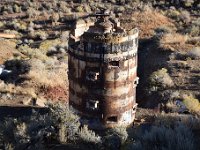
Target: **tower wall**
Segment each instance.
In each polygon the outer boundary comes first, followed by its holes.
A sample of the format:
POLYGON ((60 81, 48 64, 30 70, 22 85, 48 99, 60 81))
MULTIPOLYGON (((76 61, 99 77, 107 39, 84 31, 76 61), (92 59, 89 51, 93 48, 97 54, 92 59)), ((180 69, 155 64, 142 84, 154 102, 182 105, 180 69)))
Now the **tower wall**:
POLYGON ((70 47, 69 52, 69 96, 70 104, 83 116, 90 119, 94 120, 99 121, 101 125, 105 127, 126 126, 132 123, 135 117, 136 101, 136 87, 138 82, 137 71, 137 58, 138 36, 138 31, 136 30, 132 34, 126 35, 122 35, 109 33, 107 34, 102 34, 90 32, 85 32, 82 37, 80 42, 70 47))

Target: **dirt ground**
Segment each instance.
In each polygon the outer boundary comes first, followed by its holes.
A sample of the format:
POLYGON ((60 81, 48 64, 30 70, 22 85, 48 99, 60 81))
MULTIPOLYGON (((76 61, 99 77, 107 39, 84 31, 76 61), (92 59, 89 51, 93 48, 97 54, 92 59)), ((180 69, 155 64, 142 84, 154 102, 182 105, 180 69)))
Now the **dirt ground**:
POLYGON ((3 64, 6 60, 10 59, 15 55, 19 54, 20 53, 16 50, 15 46, 16 48, 16 44, 14 40, 10 40, 0 39, 0 64, 3 64))

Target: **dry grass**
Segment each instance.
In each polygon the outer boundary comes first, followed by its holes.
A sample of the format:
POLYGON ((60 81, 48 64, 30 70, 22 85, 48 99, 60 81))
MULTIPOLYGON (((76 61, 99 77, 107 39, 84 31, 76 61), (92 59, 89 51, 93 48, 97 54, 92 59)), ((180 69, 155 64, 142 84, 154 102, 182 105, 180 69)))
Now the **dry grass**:
POLYGON ((180 34, 174 33, 167 33, 169 34, 164 34, 162 38, 161 36, 160 42, 161 46, 163 44, 183 44, 187 41, 188 37, 180 34))
POLYGON ((22 86, 16 86, 13 84, 5 84, 2 80, 0 83, 0 92, 3 93, 15 94, 20 95, 25 95, 33 97, 36 97, 35 91, 34 89, 30 87, 31 88, 20 87, 22 86))
POLYGON ((58 63, 56 60, 50 59, 45 63, 41 62, 43 61, 37 60, 35 59, 30 62, 32 67, 30 71, 27 75, 32 81, 41 86, 48 87, 60 86, 64 86, 65 88, 67 81, 67 76, 66 69, 67 67, 65 63, 58 63))
POLYGON ((15 48, 16 44, 14 40, 6 40, 0 39, 0 64, 2 64, 7 60, 13 57, 14 54, 19 54, 19 53, 15 48))
POLYGON ((150 37, 154 34, 154 30, 159 27, 164 25, 168 27, 173 28, 175 27, 172 20, 168 18, 160 13, 156 11, 150 10, 152 9, 148 9, 146 10, 141 12, 137 11, 130 15, 125 14, 125 16, 122 16, 121 20, 122 26, 126 28, 127 30, 130 29, 135 28, 133 27, 138 27, 141 32, 140 33, 140 37, 142 38, 146 38, 150 37))

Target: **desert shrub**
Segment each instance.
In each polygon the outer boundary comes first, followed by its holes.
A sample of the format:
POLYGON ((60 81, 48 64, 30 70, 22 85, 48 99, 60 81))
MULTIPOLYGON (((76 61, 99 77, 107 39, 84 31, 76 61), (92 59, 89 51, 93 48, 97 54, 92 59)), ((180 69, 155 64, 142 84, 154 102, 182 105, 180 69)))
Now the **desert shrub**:
POLYGON ((93 145, 93 149, 97 144, 101 144, 101 138, 92 131, 85 126, 80 129, 79 117, 74 112, 71 108, 69 108, 67 104, 63 104, 59 103, 56 104, 50 103, 47 104, 48 109, 45 114, 40 114, 37 112, 33 112, 32 116, 22 117, 16 119, 10 118, 5 121, 0 123, 0 144, 4 145, 4 147, 9 145, 15 149, 27 149, 25 148, 34 149, 45 149, 45 146, 51 143, 65 143, 65 144, 77 142, 81 142, 82 146, 86 147, 91 148, 91 144, 93 145))
POLYGON ((92 12, 90 6, 87 4, 85 4, 84 7, 85 12, 90 13, 92 12))
POLYGON ((114 12, 117 13, 121 13, 125 11, 125 8, 122 6, 117 6, 114 8, 114 12))
POLYGON ((30 58, 36 58, 44 61, 48 59, 48 58, 45 53, 44 53, 39 49, 33 49, 26 45, 24 47, 23 45, 19 47, 18 50, 23 54, 30 58))
POLYGON ((200 124, 199 126, 200 120, 200 118, 197 116, 185 114, 173 113, 162 113, 157 115, 156 114, 156 118, 154 123, 153 124, 157 126, 163 125, 167 127, 174 127, 175 125, 181 123, 179 124, 183 124, 188 127, 189 127, 193 130, 199 130, 200 128, 200 124))
POLYGON ((192 36, 199 36, 200 34, 200 18, 195 19, 197 20, 191 21, 193 22, 189 25, 188 26, 185 30, 185 32, 192 36))
POLYGON ((187 53, 187 56, 193 59, 197 59, 200 58, 200 47, 196 47, 194 48, 190 51, 187 53))
POLYGON ((179 19, 180 12, 174 8, 175 9, 169 9, 167 13, 167 17, 168 16, 172 18, 177 20, 178 19, 179 19))
POLYGON ((67 46, 63 44, 63 45, 58 46, 54 47, 51 47, 47 53, 47 56, 56 56, 57 55, 67 53, 65 52, 65 48, 63 48, 63 47, 67 46))
POLYGON ((53 12, 51 16, 50 15, 50 20, 51 20, 53 25, 57 25, 58 23, 58 21, 60 17, 58 13, 53 12))
MULTIPOLYGON (((44 31, 38 30, 39 31, 35 31, 33 27, 28 27, 28 31, 29 31, 28 35, 29 37, 38 39, 45 40, 48 38, 48 33, 44 31)), ((35 28, 38 28, 37 25, 34 25, 35 28)), ((39 24, 38 26, 40 26, 39 24)))
POLYGON ((195 19, 197 20, 192 21, 192 24, 196 26, 200 26, 200 18, 195 19))
POLYGON ((33 116, 30 118, 26 118, 14 119, 10 118, 5 121, 0 125, 1 131, 0 131, 4 139, 4 145, 10 145, 15 149, 19 149, 23 148, 28 147, 32 149, 36 149, 36 148, 40 149, 44 149, 43 145, 42 143, 46 135, 51 135, 51 130, 56 130, 51 127, 52 123, 50 123, 50 120, 48 121, 49 118, 47 117, 36 115, 37 116, 33 116))
POLYGON ((147 130, 144 132, 136 133, 138 134, 136 139, 133 143, 129 145, 127 149, 142 150, 156 150, 160 149, 164 150, 170 150, 174 149, 179 150, 188 150, 186 149, 194 150, 196 149, 194 141, 195 141, 193 134, 190 128, 187 127, 179 124, 180 125, 176 125, 174 128, 163 126, 153 126, 149 129, 151 130, 147 130))
POLYGON ((95 132, 94 132, 90 130, 89 130, 87 126, 83 126, 79 131, 78 134, 79 138, 83 141, 89 143, 101 143, 101 137, 95 134, 95 132))
POLYGON ((200 113, 200 104, 199 100, 194 98, 195 97, 189 96, 184 96, 183 101, 183 102, 189 110, 190 111, 196 113, 200 113))
POLYGON ((40 14, 40 12, 33 7, 29 7, 27 11, 27 13, 29 17, 29 18, 33 18, 36 19, 40 14))
POLYGON ((61 44, 61 41, 58 39, 54 39, 56 40, 46 40, 41 43, 39 49, 41 49, 41 51, 45 53, 52 47, 54 47, 61 44))
POLYGON ((187 0, 183 1, 184 6, 187 7, 192 7, 192 6, 194 2, 194 0, 187 0))
POLYGON ((200 26, 197 26, 193 24, 191 26, 190 24, 186 30, 186 34, 187 33, 192 36, 199 36, 200 34, 200 26))
POLYGON ((49 112, 48 110, 47 114, 42 115, 38 113, 37 112, 33 113, 31 117, 23 117, 16 119, 10 118, 3 122, 1 122, 0 129, 0 134, 2 138, 3 136, 4 141, 3 145, 7 145, 9 144, 16 149, 23 149, 28 147, 30 149, 44 149, 45 144, 44 143, 48 144, 48 140, 50 142, 56 141, 59 142, 63 142, 59 139, 65 138, 65 141, 70 140, 74 140, 75 136, 78 132, 79 125, 79 117, 72 112, 67 106, 68 105, 60 104, 52 105, 54 104, 48 104, 49 112), (63 131, 61 127, 63 127, 65 132, 61 135, 65 137, 60 137, 61 136, 60 131, 61 129, 63 131))
POLYGON ((176 68, 177 68, 180 69, 178 68, 186 69, 190 69, 192 67, 186 62, 188 61, 177 61, 177 63, 175 63, 176 68))
POLYGON ((48 34, 44 31, 36 31, 38 32, 33 32, 35 33, 35 37, 38 38, 40 38, 42 40, 46 40, 48 38, 48 34))
POLYGON ((9 21, 6 25, 11 28, 14 28, 16 30, 21 30, 25 31, 27 28, 27 27, 26 23, 21 21, 15 20, 11 21, 9 21))
POLYGON ((67 13, 71 13, 71 8, 68 7, 66 2, 62 1, 60 3, 60 8, 62 12, 67 13))
POLYGON ((154 72, 150 75, 149 80, 150 88, 155 90, 152 91, 155 91, 167 88, 172 87, 174 84, 172 80, 167 71, 167 69, 163 68, 159 70, 154 72))
POLYGON ((181 21, 185 23, 189 23, 191 21, 190 14, 188 11, 183 11, 181 12, 179 17, 181 21))
POLYGON ((4 30, 4 33, 13 34, 17 37, 19 38, 22 37, 22 34, 15 30, 4 30))
POLYGON ((103 139, 103 143, 106 148, 112 150, 118 149, 125 143, 128 138, 128 134, 125 127, 117 127, 115 128, 109 129, 106 134, 106 135, 103 139))
POLYGON ((5 25, 5 23, 1 21, 0 22, 0 28, 3 28, 5 25))
POLYGON ((84 12, 84 8, 81 6, 77 6, 75 9, 76 12, 84 12))
POLYGON ((49 104, 50 112, 50 113, 54 126, 57 126, 58 129, 62 131, 63 132, 58 132, 59 134, 59 138, 61 142, 66 142, 68 140, 74 140, 76 139, 76 135, 79 134, 79 128, 80 124, 79 122, 79 118, 72 110, 68 108, 67 104, 64 105, 60 103, 56 103, 58 104, 49 104))
POLYGON ((18 6, 16 3, 13 7, 14 12, 16 13, 20 13, 22 10, 21 11, 21 6, 18 6))
POLYGON ((127 141, 128 135, 128 134, 125 127, 115 127, 117 128, 113 128, 112 131, 113 133, 120 137, 121 143, 121 144, 125 143, 126 139, 127 141))

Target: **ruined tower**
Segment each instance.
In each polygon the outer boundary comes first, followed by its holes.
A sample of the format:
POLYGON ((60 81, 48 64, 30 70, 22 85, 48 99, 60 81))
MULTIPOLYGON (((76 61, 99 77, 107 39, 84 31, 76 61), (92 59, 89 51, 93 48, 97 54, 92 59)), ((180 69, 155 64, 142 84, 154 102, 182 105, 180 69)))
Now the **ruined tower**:
POLYGON ((103 127, 103 128, 119 126, 126 126, 131 124, 135 117, 136 105, 136 87, 138 83, 137 70, 137 60, 138 38, 138 30, 134 29, 130 31, 126 31, 122 28, 117 20, 110 18, 108 11, 100 14, 96 14, 96 22, 80 36, 80 41, 77 41, 70 45, 69 52, 69 58, 68 62, 69 66, 69 103, 85 120, 88 125, 95 128, 103 127))

